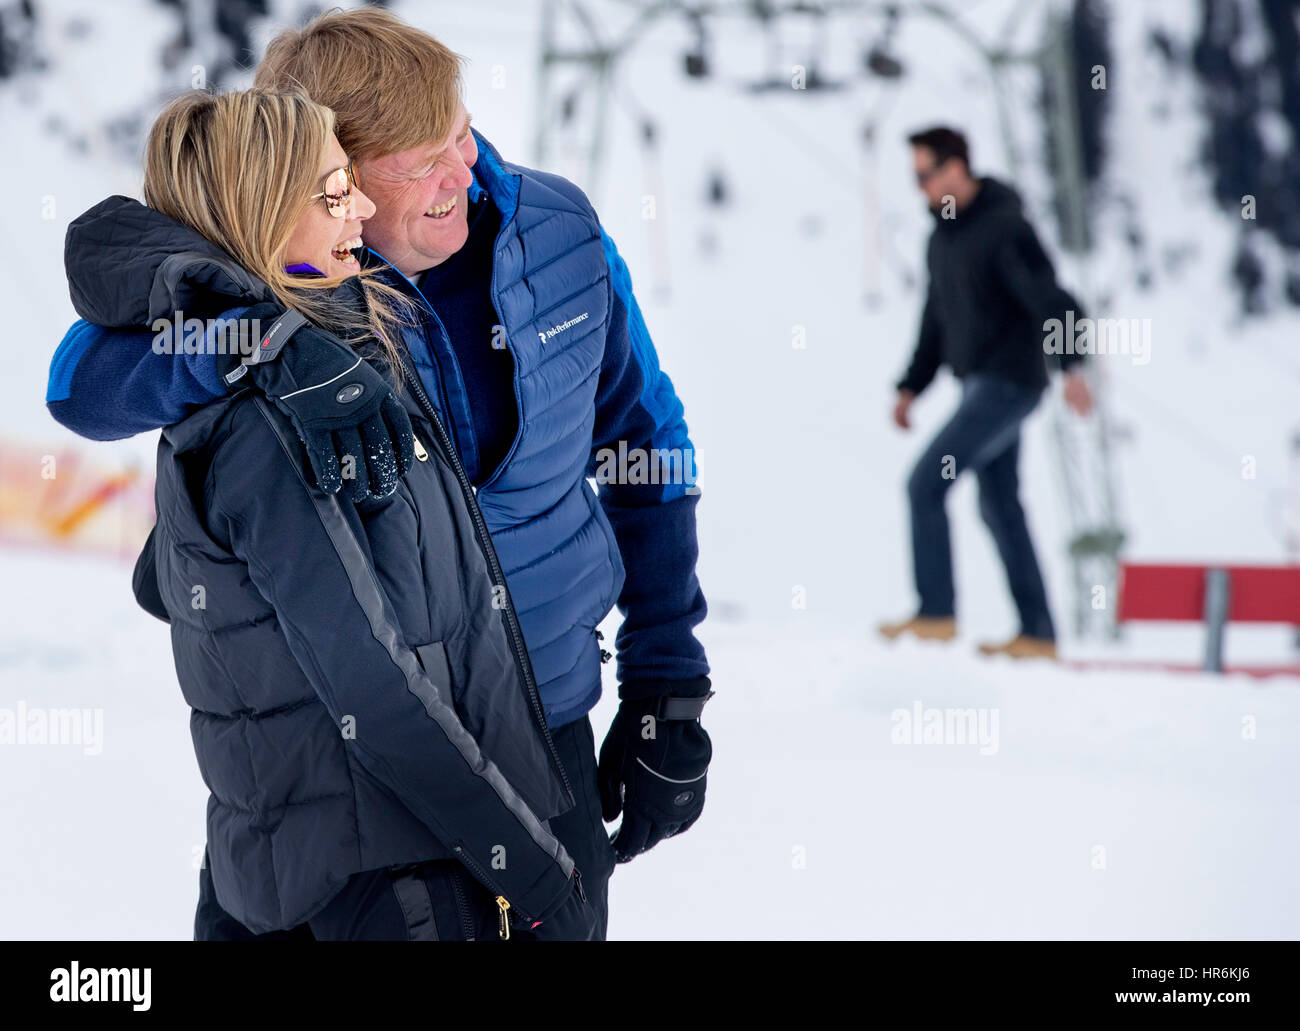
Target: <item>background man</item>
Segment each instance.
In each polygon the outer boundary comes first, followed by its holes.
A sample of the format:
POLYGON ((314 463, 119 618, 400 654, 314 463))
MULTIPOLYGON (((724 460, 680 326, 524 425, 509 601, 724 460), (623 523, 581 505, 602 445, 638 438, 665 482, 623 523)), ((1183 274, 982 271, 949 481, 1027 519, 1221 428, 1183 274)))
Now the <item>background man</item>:
MULTIPOLYGON (((1052 265, 1024 214, 1016 191, 995 179, 972 175, 966 138, 952 128, 936 127, 910 136, 916 179, 936 221, 927 249, 929 283, 917 344, 908 370, 898 382, 893 417, 899 428, 910 429, 910 406, 945 363, 962 382, 962 398, 957 410, 921 455, 909 479, 914 577, 920 603, 915 617, 879 627, 888 639, 910 634, 923 639, 951 640, 956 632, 952 560, 945 496, 957 475, 971 469, 978 479, 980 512, 995 541, 1019 615, 1020 631, 1006 643, 980 645, 983 654, 1056 658, 1055 632, 1043 580, 1019 498, 1018 464, 1021 423, 1037 405, 1049 381, 1043 323, 1072 309, 1081 317, 1077 302, 1057 283, 1052 265)), ((1078 365, 1080 355, 1061 357, 1067 403, 1081 415, 1091 409, 1090 391, 1078 365)))

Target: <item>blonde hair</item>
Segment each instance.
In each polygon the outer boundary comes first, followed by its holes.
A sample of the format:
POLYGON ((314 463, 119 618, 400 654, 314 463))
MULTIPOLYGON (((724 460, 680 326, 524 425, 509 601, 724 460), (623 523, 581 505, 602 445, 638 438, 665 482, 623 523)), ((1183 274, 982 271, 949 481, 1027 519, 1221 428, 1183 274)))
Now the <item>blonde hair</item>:
POLYGON ((358 343, 367 335, 376 339, 393 369, 400 368, 400 325, 410 321, 411 303, 401 292, 376 280, 377 270, 363 270, 350 276, 295 277, 284 270, 284 253, 289 240, 320 186, 320 169, 328 150, 334 115, 298 90, 276 91, 257 89, 225 93, 191 92, 178 97, 163 110, 150 131, 145 154, 144 203, 194 230, 229 254, 242 267, 265 283, 280 303, 301 313, 312 323, 358 343), (353 275, 358 278, 365 304, 362 310, 331 297, 337 288, 353 275))
POLYGON ((300 30, 284 30, 272 40, 256 72, 255 87, 268 88, 302 87, 312 99, 334 111, 338 138, 349 155, 361 162, 446 138, 453 131, 462 89, 461 57, 429 35, 382 9, 362 8, 349 11, 333 10, 317 17, 300 30))

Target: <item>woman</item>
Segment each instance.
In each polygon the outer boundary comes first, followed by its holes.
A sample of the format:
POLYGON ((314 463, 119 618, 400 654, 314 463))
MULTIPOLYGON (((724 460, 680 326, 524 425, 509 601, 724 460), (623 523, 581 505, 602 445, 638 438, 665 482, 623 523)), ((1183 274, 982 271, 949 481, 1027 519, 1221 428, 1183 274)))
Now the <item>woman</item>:
MULTIPOLYGON (((571 859, 545 823, 574 802, 547 730, 508 593, 468 482, 402 347, 403 300, 380 268, 363 270, 358 262, 365 220, 374 212, 333 133, 332 114, 297 93, 250 92, 183 96, 162 112, 147 141, 145 204, 111 197, 74 221, 65 250, 72 296, 82 318, 108 326, 158 326, 247 306, 278 354, 287 334, 337 332, 358 357, 346 376, 273 394, 238 388, 242 367, 232 362, 226 377, 236 390, 163 431, 158 454, 156 531, 137 573, 137 597, 167 619, 201 773, 209 789, 206 871, 221 908, 254 933, 283 931, 306 923, 316 938, 590 937, 595 925, 571 859), (366 493, 360 502, 315 488, 301 442, 280 410, 315 391, 378 405, 398 436, 409 419, 414 460, 383 498, 366 493)), ((344 458, 364 470, 371 450, 361 439, 344 458)))

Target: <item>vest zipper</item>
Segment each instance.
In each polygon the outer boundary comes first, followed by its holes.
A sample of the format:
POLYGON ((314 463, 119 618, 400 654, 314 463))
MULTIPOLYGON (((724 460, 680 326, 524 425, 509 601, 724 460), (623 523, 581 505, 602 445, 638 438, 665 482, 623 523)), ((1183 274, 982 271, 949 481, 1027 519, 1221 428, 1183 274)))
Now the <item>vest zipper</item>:
MULTIPOLYGON (((509 938, 508 912, 511 907, 500 887, 492 876, 475 860, 461 843, 453 845, 453 850, 461 862, 474 873, 477 878, 495 893, 499 916, 502 926, 500 936, 504 939, 509 938)), ((528 923, 534 922, 531 918, 526 916, 518 907, 514 907, 521 919, 528 923)))
MULTIPOLYGON (((506 347, 511 355, 512 367, 512 387, 516 404, 517 424, 515 437, 507 451, 497 466, 482 483, 485 488, 494 484, 513 456, 524 433, 524 417, 520 385, 520 371, 519 360, 507 335, 505 341, 506 347)), ((505 323, 497 303, 498 290, 497 261, 501 241, 517 216, 518 200, 508 220, 503 216, 493 245, 489 291, 489 298, 501 329, 505 330, 505 323)), ((489 202, 495 205, 496 201, 488 194, 489 202)))
MULTIPOLYGON (((469 853, 458 841, 452 848, 463 864, 473 872, 477 878, 497 894, 496 899, 500 924, 499 935, 504 940, 509 939, 509 911, 513 908, 523 923, 531 927, 536 925, 537 921, 509 902, 493 878, 469 853)), ((582 884, 580 872, 575 865, 570 881, 580 900, 584 905, 588 904, 588 899, 582 884)))
POLYGON ((476 941, 472 917, 459 872, 453 868, 450 873, 454 896, 464 936, 466 941, 476 941))
POLYGON ((503 895, 496 895, 496 902, 498 907, 499 925, 499 935, 502 940, 509 940, 510 934, 508 912, 510 908, 510 904, 503 895))
POLYGON ((576 805, 576 798, 546 721, 534 674, 509 590, 487 526, 467 475, 449 435, 411 365, 409 357, 404 350, 401 356, 403 375, 430 423, 452 467, 468 509, 488 565, 493 584, 500 587, 504 598, 502 611, 536 723, 542 735, 567 796, 569 807, 576 805))

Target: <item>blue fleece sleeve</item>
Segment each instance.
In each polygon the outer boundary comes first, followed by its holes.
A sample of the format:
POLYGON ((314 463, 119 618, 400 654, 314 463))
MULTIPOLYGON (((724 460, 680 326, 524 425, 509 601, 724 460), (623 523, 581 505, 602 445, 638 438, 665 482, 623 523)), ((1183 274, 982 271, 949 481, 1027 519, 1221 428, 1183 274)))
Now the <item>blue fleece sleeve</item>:
POLYGON ((611 238, 602 231, 602 241, 610 272, 611 309, 597 395, 592 455, 588 473, 597 480, 601 505, 614 530, 627 575, 617 604, 624 618, 616 639, 619 682, 651 679, 681 681, 706 676, 709 669, 703 649, 692 630, 706 615, 706 604, 695 571, 698 552, 695 513, 699 492, 695 484, 694 448, 688 436, 683 407, 668 376, 659 367, 658 358, 632 291, 630 275, 611 238))
MULTIPOLYGON (((167 347, 155 347, 156 334, 146 328, 113 329, 78 320, 68 331, 52 358, 45 402, 54 419, 77 434, 95 440, 121 439, 174 423, 201 406, 225 394, 211 345, 196 353, 167 353, 167 347)), ((230 310, 205 325, 205 345, 219 339, 222 320, 237 318, 244 308, 230 310)))

